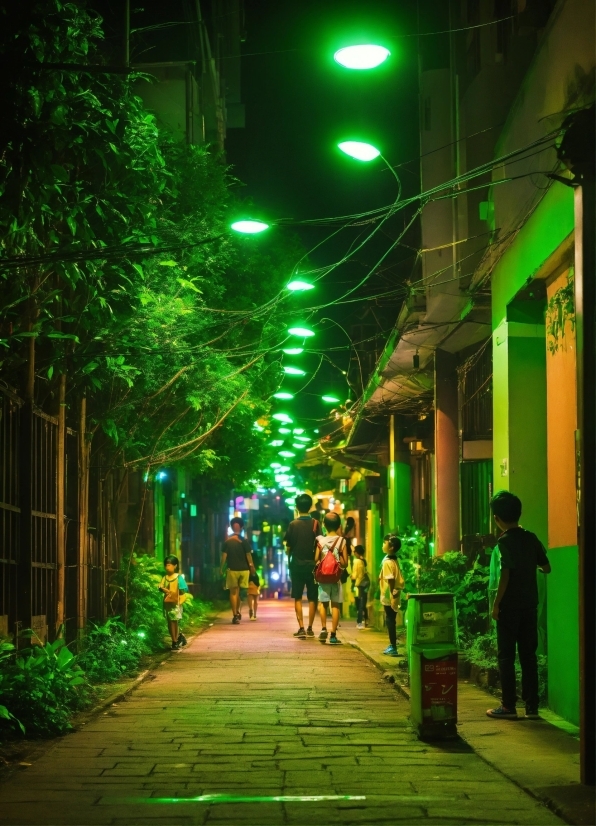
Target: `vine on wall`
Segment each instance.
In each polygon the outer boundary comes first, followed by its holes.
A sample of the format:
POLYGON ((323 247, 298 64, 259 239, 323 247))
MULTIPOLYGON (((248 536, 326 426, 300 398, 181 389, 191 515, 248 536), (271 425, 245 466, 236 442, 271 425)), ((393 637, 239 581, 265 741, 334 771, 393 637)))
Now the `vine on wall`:
POLYGON ((571 268, 567 280, 567 284, 557 290, 548 302, 546 312, 546 324, 547 346, 550 353, 554 355, 560 347, 565 349, 565 330, 568 321, 571 325, 571 331, 575 329, 574 273, 571 268))

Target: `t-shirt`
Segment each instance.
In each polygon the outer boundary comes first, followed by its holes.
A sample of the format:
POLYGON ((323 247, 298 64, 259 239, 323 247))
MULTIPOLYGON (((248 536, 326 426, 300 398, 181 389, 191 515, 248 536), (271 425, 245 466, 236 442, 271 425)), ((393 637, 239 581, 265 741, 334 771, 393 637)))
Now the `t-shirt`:
POLYGON ((319 535, 316 539, 317 544, 321 549, 321 559, 333 549, 333 553, 339 562, 341 560, 340 552, 345 546, 345 539, 340 536, 325 536, 319 535))
POLYGON ((365 575, 366 570, 364 562, 361 558, 355 557, 352 566, 352 578, 356 587, 360 585, 365 575))
POLYGON ((230 536, 223 544, 221 552, 227 554, 227 566, 229 570, 236 571, 242 571, 249 570, 249 564, 247 560, 247 554, 252 554, 252 549, 248 541, 241 537, 230 536))
POLYGON ((387 580, 394 580, 393 589, 398 591, 403 585, 403 579, 397 558, 394 556, 386 555, 382 561, 379 579, 380 585, 380 601, 382 605, 391 605, 392 600, 397 598, 392 596, 391 589, 387 580))
POLYGON ((304 567, 309 566, 312 568, 314 564, 316 530, 319 526, 319 522, 306 515, 294 520, 289 524, 284 540, 288 546, 291 567, 304 567))
POLYGON ((534 608, 538 605, 538 591, 536 575, 537 568, 548 564, 548 559, 543 545, 535 534, 520 527, 515 527, 504 532, 498 540, 498 545, 501 556, 501 568, 509 570, 509 581, 500 605, 500 609, 525 607, 534 608))
MULTIPOLYGON (((183 574, 166 574, 162 579, 160 583, 160 587, 164 587, 168 590, 172 590, 176 588, 176 584, 177 582, 179 593, 188 593, 188 588, 183 574)), ((165 600, 165 593, 164 598, 165 600)))

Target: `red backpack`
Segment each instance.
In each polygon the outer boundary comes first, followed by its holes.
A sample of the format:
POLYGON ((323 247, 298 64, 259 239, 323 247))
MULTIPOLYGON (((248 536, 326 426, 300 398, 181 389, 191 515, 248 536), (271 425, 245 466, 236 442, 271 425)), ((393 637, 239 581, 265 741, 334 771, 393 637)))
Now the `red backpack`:
POLYGON ((314 576, 315 581, 321 584, 334 584, 340 581, 342 570, 337 557, 335 556, 334 551, 338 541, 343 539, 338 536, 331 547, 315 567, 314 576))

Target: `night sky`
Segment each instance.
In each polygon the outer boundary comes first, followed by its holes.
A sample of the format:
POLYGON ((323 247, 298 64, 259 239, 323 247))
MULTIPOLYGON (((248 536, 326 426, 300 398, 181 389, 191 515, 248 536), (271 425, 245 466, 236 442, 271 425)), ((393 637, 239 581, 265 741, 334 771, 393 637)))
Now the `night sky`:
MULTIPOLYGON (((418 193, 418 99, 417 90, 418 44, 416 5, 374 0, 367 3, 330 0, 283 3, 273 0, 246 0, 246 41, 243 45, 242 98, 246 108, 246 129, 228 131, 227 156, 238 178, 247 186, 243 192, 269 217, 300 220, 364 212, 390 203, 396 198, 396 182, 380 160, 365 165, 344 155, 335 147, 340 140, 359 139, 375 144, 393 166, 399 165, 404 197, 418 193), (385 45, 393 52, 387 63, 374 71, 350 72, 334 63, 333 53, 343 46, 366 41, 385 45)), ((312 347, 321 350, 348 345, 347 337, 331 322, 320 320, 328 316, 349 330, 373 306, 365 320, 376 323, 380 337, 389 332, 401 304, 401 299, 336 305, 316 314, 311 320, 318 332, 312 347)), ((298 309, 335 300, 360 280, 394 240, 404 221, 404 212, 387 225, 387 232, 317 285, 317 289, 292 299, 298 309)), ((345 399, 349 390, 340 371, 325 362, 313 383, 291 405, 309 420, 325 414, 325 406, 315 397, 330 391, 345 399)), ((411 248, 399 247, 391 253, 381 273, 372 277, 354 297, 368 297, 392 288, 410 274, 414 261, 411 248)), ((312 254, 311 265, 330 265, 343 254, 362 230, 348 229, 312 254)), ((298 229, 307 250, 323 240, 330 230, 321 228, 298 229)), ((312 371, 320 358, 303 355, 287 361, 312 371)), ((341 369, 348 369, 349 350, 329 354, 341 369)), ((284 389, 298 389, 304 379, 284 379, 284 389)), ((416 232, 404 241, 416 245, 416 232)))

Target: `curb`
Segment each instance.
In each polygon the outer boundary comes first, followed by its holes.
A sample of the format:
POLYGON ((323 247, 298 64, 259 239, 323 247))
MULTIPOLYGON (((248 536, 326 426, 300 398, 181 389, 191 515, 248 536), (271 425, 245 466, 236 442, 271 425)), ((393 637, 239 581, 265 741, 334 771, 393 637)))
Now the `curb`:
POLYGON ((380 671, 384 674, 389 674, 394 678, 392 682, 393 687, 408 701, 411 699, 410 693, 408 687, 400 684, 395 681, 395 676, 391 671, 365 651, 356 641, 353 642, 346 640, 347 644, 359 651, 364 656, 380 671))

